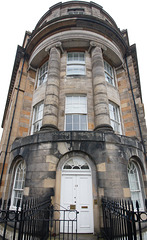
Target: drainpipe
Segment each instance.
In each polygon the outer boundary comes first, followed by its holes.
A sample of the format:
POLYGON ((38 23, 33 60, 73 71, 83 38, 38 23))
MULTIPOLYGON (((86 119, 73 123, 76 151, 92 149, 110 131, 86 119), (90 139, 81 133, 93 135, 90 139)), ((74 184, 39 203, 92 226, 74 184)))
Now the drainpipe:
POLYGON ((145 146, 142 133, 140 122, 137 109, 136 105, 135 98, 132 85, 130 74, 129 70, 128 65, 127 57, 125 57, 126 66, 127 68, 127 72, 129 80, 131 91, 133 99, 134 107, 135 107, 135 111, 137 119, 137 122, 139 127, 139 131, 141 139, 141 142, 143 146, 145 158, 147 161, 147 158, 145 146))
POLYGON ((5 165, 7 153, 8 152, 8 148, 10 140, 11 133, 12 129, 13 121, 14 121, 14 117, 16 109, 17 102, 19 90, 20 88, 20 84, 22 76, 24 64, 25 62, 25 54, 24 56, 23 63, 21 69, 19 80, 17 91, 15 102, 13 113, 10 127, 8 138, 5 152, 3 164, 0 178, 0 187, 2 183, 2 179, 5 165))

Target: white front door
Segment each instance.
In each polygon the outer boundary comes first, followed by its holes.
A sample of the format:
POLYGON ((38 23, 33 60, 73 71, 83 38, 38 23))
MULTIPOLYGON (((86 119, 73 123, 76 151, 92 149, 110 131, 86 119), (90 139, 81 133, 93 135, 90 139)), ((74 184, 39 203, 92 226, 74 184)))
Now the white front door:
POLYGON ((91 175, 87 173, 85 175, 84 173, 80 174, 81 173, 73 174, 67 174, 67 173, 62 175, 61 190, 61 206, 64 208, 69 209, 75 205, 75 209, 79 212, 78 216, 77 227, 77 232, 80 233, 93 233, 93 214, 92 193, 92 186, 91 175))

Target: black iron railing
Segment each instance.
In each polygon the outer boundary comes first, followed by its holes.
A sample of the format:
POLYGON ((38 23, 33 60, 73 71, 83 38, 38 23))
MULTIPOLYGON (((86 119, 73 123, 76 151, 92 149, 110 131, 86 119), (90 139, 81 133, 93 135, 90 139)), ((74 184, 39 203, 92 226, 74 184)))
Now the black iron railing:
POLYGON ((77 240, 77 210, 65 210, 67 209, 62 210, 54 209, 50 199, 41 203, 37 200, 33 200, 25 201, 20 207, 20 202, 18 201, 16 210, 11 210, 11 199, 8 203, 6 209, 1 209, 2 201, 0 201, 0 239, 4 239, 23 240, 27 239, 28 240, 53 240, 60 239, 77 240))
MULTIPOLYGON (((114 201, 110 200, 102 199, 103 220, 103 222, 104 226, 102 230, 105 239, 111 240, 115 239, 119 239, 136 240, 143 240, 147 239, 147 212, 145 211, 140 211, 138 202, 136 202, 136 208, 134 209, 133 203, 128 201, 114 201)), ((147 209, 147 202, 145 202, 146 207, 147 209)))

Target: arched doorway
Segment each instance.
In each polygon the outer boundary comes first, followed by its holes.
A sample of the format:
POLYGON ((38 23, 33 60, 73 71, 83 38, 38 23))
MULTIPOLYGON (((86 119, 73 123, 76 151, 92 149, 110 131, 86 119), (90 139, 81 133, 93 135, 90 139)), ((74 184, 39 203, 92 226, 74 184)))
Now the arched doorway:
POLYGON ((93 233, 93 207, 92 186, 92 182, 91 169, 88 163, 83 158, 79 157, 73 157, 66 161, 62 168, 61 189, 61 203, 60 201, 61 207, 62 207, 66 209, 74 209, 74 208, 79 212, 78 217, 77 233, 93 233))

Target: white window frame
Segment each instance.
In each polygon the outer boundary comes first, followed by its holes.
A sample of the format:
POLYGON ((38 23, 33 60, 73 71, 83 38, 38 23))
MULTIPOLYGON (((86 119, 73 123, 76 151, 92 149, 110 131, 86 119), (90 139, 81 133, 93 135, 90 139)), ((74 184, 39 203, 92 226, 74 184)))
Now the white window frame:
POLYGON ((43 83, 47 81, 48 67, 48 61, 46 61, 39 69, 38 74, 38 78, 37 87, 38 87, 43 84, 43 83))
POLYGON ((120 117, 120 110, 118 105, 111 101, 109 101, 109 111, 110 119, 110 123, 113 129, 116 133, 122 134, 121 124, 120 117), (113 107, 113 111, 112 109, 113 107))
POLYGON ((20 200, 20 207, 22 202, 23 197, 23 193, 25 180, 26 170, 25 162, 23 161, 19 161, 19 164, 18 162, 15 168, 13 184, 12 190, 11 201, 11 210, 16 209, 17 205, 17 200, 14 204, 15 199, 20 200), (22 172, 22 174, 20 174, 20 173, 20 168, 22 172), (19 183, 19 187, 18 185, 19 183))
POLYGON ((131 195, 131 199, 133 203, 134 209, 136 209, 136 200, 138 201, 140 210, 142 209, 142 210, 144 209, 143 198, 141 189, 140 174, 139 167, 134 161, 130 161, 128 165, 128 176, 129 184, 131 195), (133 175, 133 178, 130 176, 133 175), (132 174, 130 173, 131 171, 132 173, 132 174))
POLYGON ((104 60, 104 68, 105 76, 105 80, 112 85, 115 86, 114 74, 114 70, 112 66, 107 62, 104 60))
POLYGON ((81 75, 85 75, 85 53, 83 52, 68 52, 67 55, 67 67, 66 72, 67 76, 81 75))
POLYGON ((31 134, 35 133, 35 132, 39 131, 42 125, 43 113, 44 105, 43 101, 41 102, 40 102, 34 106, 33 111, 33 116, 32 125, 31 134))
POLYGON ((66 96, 65 109, 65 131, 87 131, 88 129, 87 111, 87 96, 83 95, 69 95, 71 96, 66 96), (78 127, 76 130, 74 124, 74 119, 77 115, 78 117, 79 122, 77 123, 78 127), (67 117, 70 115, 71 117, 71 123, 70 121, 71 128, 68 129, 67 117), (85 125, 83 129, 82 115, 85 119, 84 125, 85 125), (81 101, 84 100, 83 102, 81 101), (83 98, 85 99, 82 99, 83 98))

